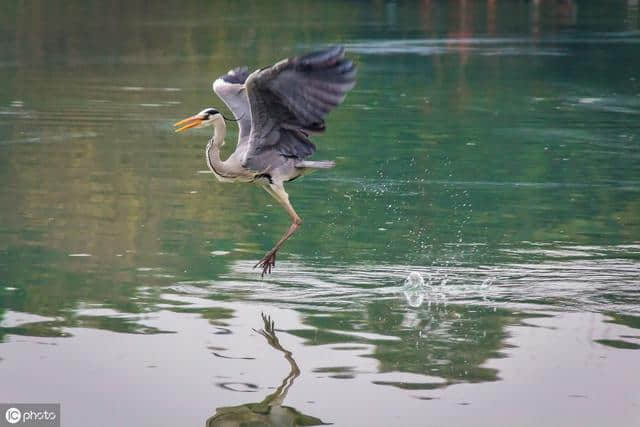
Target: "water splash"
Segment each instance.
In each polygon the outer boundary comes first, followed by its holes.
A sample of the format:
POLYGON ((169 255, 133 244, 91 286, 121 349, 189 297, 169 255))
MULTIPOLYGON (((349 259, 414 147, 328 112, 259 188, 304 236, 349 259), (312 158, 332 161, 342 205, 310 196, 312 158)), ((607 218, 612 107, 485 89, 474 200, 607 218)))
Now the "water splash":
POLYGON ((404 290, 423 290, 425 286, 425 282, 421 274, 417 272, 411 272, 405 280, 404 285, 404 290))
POLYGON ((426 285, 424 280, 421 274, 417 272, 411 272, 405 280, 403 288, 403 292, 409 306, 414 307, 419 307, 423 304, 425 296, 426 285))

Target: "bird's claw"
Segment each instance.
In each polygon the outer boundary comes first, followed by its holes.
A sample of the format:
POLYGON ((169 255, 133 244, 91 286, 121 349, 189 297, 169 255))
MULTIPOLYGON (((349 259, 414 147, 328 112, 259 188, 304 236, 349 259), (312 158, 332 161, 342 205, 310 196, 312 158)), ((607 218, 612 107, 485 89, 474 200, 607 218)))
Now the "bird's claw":
POLYGON ((261 278, 266 274, 270 274, 272 270, 275 265, 276 255, 277 251, 269 251, 254 267, 254 268, 258 267, 262 268, 261 278))

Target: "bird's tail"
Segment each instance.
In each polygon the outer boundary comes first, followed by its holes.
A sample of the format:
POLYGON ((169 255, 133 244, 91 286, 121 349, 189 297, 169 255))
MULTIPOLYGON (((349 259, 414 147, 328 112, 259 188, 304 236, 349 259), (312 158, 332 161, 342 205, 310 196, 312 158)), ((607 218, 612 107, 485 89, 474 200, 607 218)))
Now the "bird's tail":
POLYGON ((331 168, 335 166, 335 162, 333 161, 301 161, 295 166, 299 168, 320 169, 327 169, 331 168))

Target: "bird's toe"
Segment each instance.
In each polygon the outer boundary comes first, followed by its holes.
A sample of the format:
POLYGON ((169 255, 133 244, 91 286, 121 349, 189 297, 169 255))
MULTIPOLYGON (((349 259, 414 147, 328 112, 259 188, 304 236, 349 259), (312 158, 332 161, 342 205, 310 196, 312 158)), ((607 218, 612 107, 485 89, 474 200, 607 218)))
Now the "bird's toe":
POLYGON ((276 252, 268 252, 254 267, 254 268, 258 267, 262 268, 261 278, 266 274, 270 274, 272 270, 275 265, 276 256, 276 252))

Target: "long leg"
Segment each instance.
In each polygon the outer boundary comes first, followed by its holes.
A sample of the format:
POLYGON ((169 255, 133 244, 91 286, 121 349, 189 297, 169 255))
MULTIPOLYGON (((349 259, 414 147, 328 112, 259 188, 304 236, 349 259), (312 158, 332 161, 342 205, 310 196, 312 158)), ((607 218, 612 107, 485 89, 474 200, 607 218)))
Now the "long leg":
POLYGON ((268 184, 262 187, 279 202, 285 209, 292 219, 292 224, 279 241, 275 245, 253 268, 260 266, 263 270, 262 273, 262 277, 266 274, 270 273, 275 264, 276 254, 279 249, 296 231, 302 223, 301 219, 298 215, 289 201, 289 197, 281 183, 275 184, 268 184))

